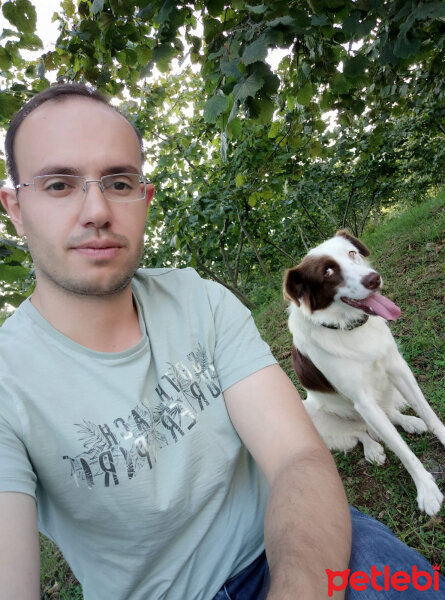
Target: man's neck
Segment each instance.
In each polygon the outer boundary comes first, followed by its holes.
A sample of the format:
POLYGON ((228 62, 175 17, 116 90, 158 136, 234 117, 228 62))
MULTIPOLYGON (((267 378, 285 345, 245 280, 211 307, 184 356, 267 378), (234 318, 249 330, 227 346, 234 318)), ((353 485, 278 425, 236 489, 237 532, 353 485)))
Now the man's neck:
POLYGON ((31 298, 31 303, 54 328, 75 342, 92 350, 103 352, 120 352, 132 347, 141 339, 141 331, 136 307, 133 300, 131 285, 120 292, 107 296, 85 296, 62 292, 43 293, 37 284, 36 289, 31 298))

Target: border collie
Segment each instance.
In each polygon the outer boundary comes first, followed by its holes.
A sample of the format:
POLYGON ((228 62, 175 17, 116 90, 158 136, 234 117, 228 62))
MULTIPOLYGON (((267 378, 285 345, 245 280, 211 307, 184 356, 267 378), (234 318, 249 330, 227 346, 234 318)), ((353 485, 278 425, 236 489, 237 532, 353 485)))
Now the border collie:
POLYGON ((327 446, 333 450, 349 451, 359 442, 363 444, 365 459, 380 466, 385 460, 384 443, 398 456, 413 479, 417 489, 417 500, 420 510, 434 516, 440 509, 443 497, 434 480, 398 433, 395 424, 411 434, 432 431, 445 447, 445 428, 425 399, 410 369, 398 351, 396 344, 385 321, 398 319, 401 310, 391 301, 378 293, 382 285, 382 277, 366 262, 370 252, 365 245, 346 231, 339 231, 335 236, 311 250, 299 265, 287 271, 284 280, 284 296, 290 301, 288 326, 293 337, 292 358, 295 372, 308 393, 304 405, 327 446), (405 415, 400 411, 408 404, 420 417, 405 415))

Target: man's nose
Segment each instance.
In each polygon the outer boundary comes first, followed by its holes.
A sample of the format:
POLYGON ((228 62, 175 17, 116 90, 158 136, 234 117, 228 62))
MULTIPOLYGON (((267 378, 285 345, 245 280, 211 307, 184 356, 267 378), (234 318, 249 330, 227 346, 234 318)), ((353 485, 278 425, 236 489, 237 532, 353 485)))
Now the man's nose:
POLYGON ((103 190, 103 186, 101 181, 93 180, 86 180, 83 192, 83 197, 81 211, 79 217, 82 225, 86 227, 93 226, 99 229, 110 225, 112 213, 110 203, 105 197, 103 190))

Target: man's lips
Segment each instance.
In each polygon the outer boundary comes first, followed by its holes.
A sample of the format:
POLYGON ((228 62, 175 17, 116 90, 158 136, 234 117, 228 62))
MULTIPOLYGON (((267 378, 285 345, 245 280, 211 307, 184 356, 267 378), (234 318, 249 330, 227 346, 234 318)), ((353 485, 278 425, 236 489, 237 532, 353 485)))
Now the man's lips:
POLYGON ((71 249, 74 250, 87 257, 102 260, 107 260, 113 258, 118 255, 123 246, 117 242, 109 240, 93 240, 71 247, 71 249))

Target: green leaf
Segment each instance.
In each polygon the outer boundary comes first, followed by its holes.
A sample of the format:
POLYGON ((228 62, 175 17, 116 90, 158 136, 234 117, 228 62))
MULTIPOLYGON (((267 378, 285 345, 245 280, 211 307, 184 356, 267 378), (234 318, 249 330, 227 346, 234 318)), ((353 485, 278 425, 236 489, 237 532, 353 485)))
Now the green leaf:
POLYGON ((365 56, 359 54, 344 62, 343 72, 346 77, 350 78, 354 78, 360 76, 364 74, 369 65, 369 59, 365 56))
POLYGON ((176 50, 172 47, 166 44, 158 46, 153 49, 152 58, 158 67, 161 72, 165 72, 166 67, 168 71, 168 66, 171 60, 176 54, 176 50))
POLYGON ((274 28, 282 26, 288 27, 294 25, 294 20, 292 17, 288 16, 283 16, 267 22, 267 26, 274 28))
POLYGON ((271 100, 267 99, 252 99, 250 109, 254 115, 257 120, 262 123, 268 123, 272 120, 275 107, 271 100))
POLYGON ((162 24, 171 20, 171 12, 175 9, 177 4, 175 0, 165 0, 165 2, 159 2, 161 8, 155 16, 155 22, 158 24, 162 24))
POLYGON ((205 102, 204 107, 204 118, 206 122, 211 123, 215 123, 217 119, 220 114, 228 109, 229 105, 229 99, 225 96, 217 94, 205 102))
POLYGON ((216 17, 220 15, 223 11, 225 3, 225 0, 207 0, 206 2, 206 6, 210 15, 213 17, 216 17))
POLYGON ((45 64, 43 60, 40 60, 39 64, 37 68, 37 74, 40 79, 44 79, 45 77, 45 73, 46 69, 45 68, 45 64))
POLYGON ((140 65, 145 65, 152 57, 152 50, 150 47, 142 45, 137 45, 136 50, 138 61, 140 65))
POLYGON ((315 142, 313 142, 309 148, 309 153, 313 158, 322 156, 322 148, 320 143, 317 139, 315 142))
POLYGON ((406 33, 411 26, 415 19, 416 20, 439 19, 445 17, 445 5, 443 1, 439 2, 420 3, 415 10, 406 21, 406 23, 399 28, 402 33, 406 33))
POLYGON ((341 94, 347 94, 351 86, 351 84, 342 73, 338 72, 331 80, 330 85, 331 91, 335 94, 343 95, 341 94))
POLYGON ((12 283, 16 281, 25 277, 28 273, 28 269, 24 267, 15 265, 11 266, 7 264, 0 264, 0 281, 8 283, 12 283))
POLYGON ((248 200, 248 204, 253 208, 257 205, 258 201, 261 201, 262 197, 261 193, 255 191, 250 195, 248 200))
POLYGON ((311 82, 309 81, 297 92, 297 96, 296 97, 297 101, 300 105, 307 106, 310 102, 313 96, 314 92, 313 87, 311 82))
POLYGON ((26 297, 27 296, 16 293, 12 293, 14 294, 8 294, 3 297, 3 305, 5 304, 9 304, 15 307, 16 309, 25 299, 26 301, 26 297))
POLYGON ((264 13, 267 9, 267 7, 268 6, 264 5, 253 6, 246 4, 245 8, 250 12, 255 14, 260 15, 264 13))
POLYGON ((4 17, 12 24, 17 27, 18 31, 25 33, 34 33, 37 19, 36 10, 29 0, 15 0, 15 2, 7 2, 4 4, 2 9, 4 17))
POLYGON ((421 46, 421 40, 417 38, 409 38, 405 36, 399 34, 396 40, 394 47, 394 52, 395 56, 403 59, 411 56, 415 56, 420 50, 421 46))
POLYGON ((271 139, 275 138, 278 134, 281 128, 281 123, 277 121, 274 121, 269 129, 268 138, 271 139))
POLYGON ((21 100, 8 92, 0 91, 0 119, 9 120, 19 109, 21 105, 21 100))
POLYGON ((238 79, 242 75, 238 67, 241 59, 237 58, 229 62, 225 61, 221 61, 220 65, 220 69, 222 73, 229 77, 238 79))
POLYGON ((61 9, 62 7, 63 11, 67 17, 72 18, 75 14, 76 11, 75 6, 73 0, 62 0, 61 5, 61 9))
POLYGON ((233 90, 234 101, 242 101, 249 97, 253 97, 262 87, 264 83, 264 80, 256 74, 254 73, 241 83, 236 84, 233 90))
POLYGON ((20 42, 20 46, 27 49, 32 50, 37 50, 43 48, 43 44, 41 40, 38 36, 33 33, 26 33, 21 35, 20 42))
POLYGON ((97 18, 97 22, 99 27, 102 32, 107 33, 110 29, 114 28, 115 20, 111 14, 101 12, 97 18))
POLYGON ((242 125, 241 120, 237 117, 233 118, 227 127, 227 130, 229 138, 237 138, 241 135, 242 131, 242 125))
POLYGON ((203 18, 204 28, 204 37, 207 43, 209 43, 215 39, 221 32, 223 28, 222 24, 219 20, 209 17, 203 18))
POLYGON ((296 97, 293 95, 288 95, 286 98, 286 102, 288 110, 292 112, 294 110, 296 103, 296 97))
POLYGON ((329 25, 329 21, 326 15, 322 14, 317 14, 312 16, 311 20, 311 24, 316 27, 329 25))
POLYGON ((13 63, 12 59, 7 51, 2 47, 0 47, 0 69, 6 71, 10 69, 13 63))
POLYGON ((91 11, 93 15, 95 15, 100 12, 102 12, 104 5, 104 0, 94 0, 91 7, 91 11))
POLYGON ((267 56, 268 52, 268 43, 267 36, 263 35, 256 40, 252 43, 248 45, 244 51, 242 58, 245 65, 248 65, 260 61, 264 61, 267 56))
POLYGON ((245 179, 242 173, 238 173, 235 178, 235 183, 236 187, 242 187, 244 184, 245 179))

